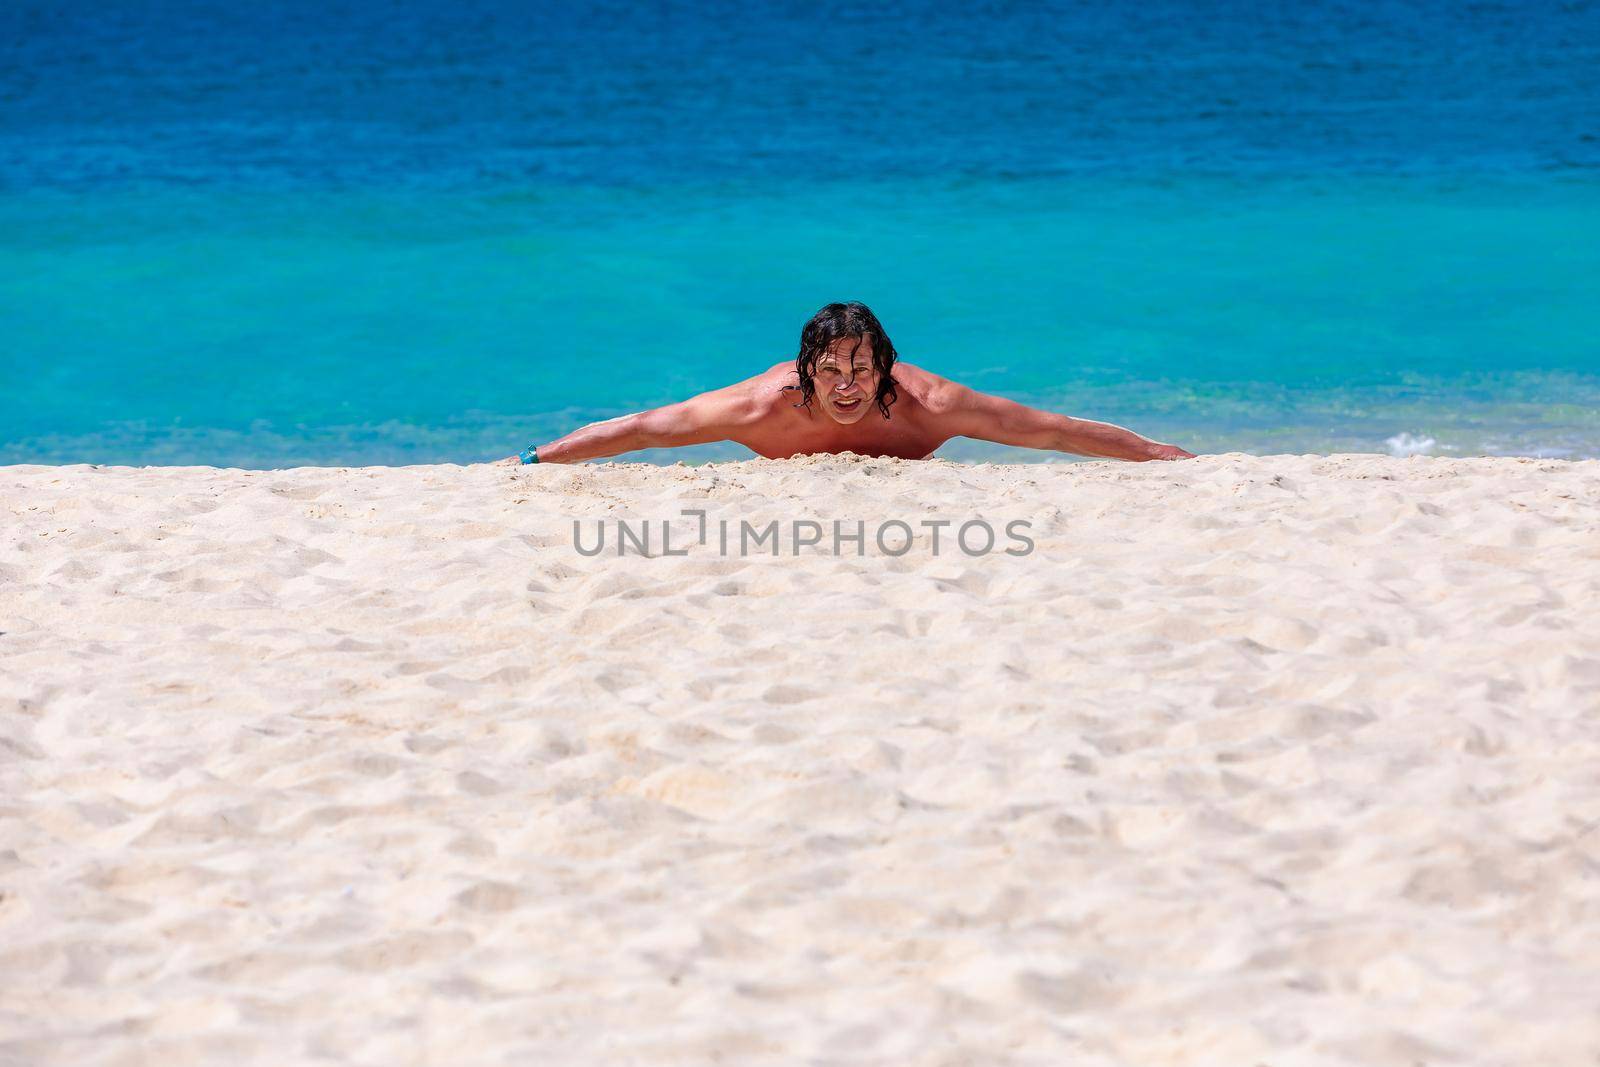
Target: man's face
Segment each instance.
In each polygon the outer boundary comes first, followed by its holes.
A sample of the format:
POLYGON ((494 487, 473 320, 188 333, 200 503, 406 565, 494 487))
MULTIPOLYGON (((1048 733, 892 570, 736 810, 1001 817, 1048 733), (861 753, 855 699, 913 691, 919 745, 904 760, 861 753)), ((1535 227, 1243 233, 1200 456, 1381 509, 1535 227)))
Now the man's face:
POLYGON ((814 373, 816 394, 823 408, 835 421, 845 424, 855 423, 866 416, 875 398, 878 386, 878 376, 874 368, 872 342, 867 338, 840 338, 832 343, 829 348, 817 361, 814 373))

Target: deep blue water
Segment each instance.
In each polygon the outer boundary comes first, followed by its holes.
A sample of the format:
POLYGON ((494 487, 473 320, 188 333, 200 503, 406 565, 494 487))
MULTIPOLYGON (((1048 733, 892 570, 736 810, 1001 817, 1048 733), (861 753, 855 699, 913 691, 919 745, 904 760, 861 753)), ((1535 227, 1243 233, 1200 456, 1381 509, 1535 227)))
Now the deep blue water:
MULTIPOLYGON (((1211 451, 1391 451, 1600 456, 1600 3, 1248 5, 1160 2, 1137 5, 596 5, 559 12, 486 4, 19 3, 0 8, 0 461, 286 465, 493 459, 588 422, 720 385, 793 355, 800 325, 823 302, 862 298, 879 312, 904 358, 987 389, 1211 451)), ((688 458, 744 454, 731 446, 694 450, 688 458)), ((1000 455, 957 442, 947 456, 1000 455)))

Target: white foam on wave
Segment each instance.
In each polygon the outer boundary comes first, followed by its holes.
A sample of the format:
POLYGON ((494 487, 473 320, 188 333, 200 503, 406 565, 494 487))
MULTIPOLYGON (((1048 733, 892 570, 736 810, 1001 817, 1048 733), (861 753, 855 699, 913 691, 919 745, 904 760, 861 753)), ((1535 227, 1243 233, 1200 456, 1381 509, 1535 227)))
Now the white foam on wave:
POLYGON ((1389 449, 1391 455, 1398 457, 1430 454, 1437 446, 1437 442, 1434 438, 1424 435, 1414 436, 1407 432, 1402 432, 1386 439, 1385 443, 1389 449))

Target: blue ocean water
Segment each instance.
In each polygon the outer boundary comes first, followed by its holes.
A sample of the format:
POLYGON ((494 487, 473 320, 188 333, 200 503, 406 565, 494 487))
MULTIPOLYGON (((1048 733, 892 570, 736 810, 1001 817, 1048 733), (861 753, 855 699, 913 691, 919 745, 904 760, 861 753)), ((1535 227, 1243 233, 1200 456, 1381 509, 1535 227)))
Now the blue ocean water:
MULTIPOLYGON (((57 1, 0 8, 0 462, 199 463, 242 466, 470 461, 500 457, 583 424, 721 385, 794 355, 800 326, 821 303, 856 298, 873 305, 905 359, 986 389, 1208 451, 1372 451, 1600 456, 1600 3, 1078 4, 601 3, 556 10, 480 2, 285 2, 250 6, 204 0, 57 1)), ((748 454, 733 445, 629 458, 698 459, 748 454)), ((958 441, 945 456, 1029 458, 958 441)))

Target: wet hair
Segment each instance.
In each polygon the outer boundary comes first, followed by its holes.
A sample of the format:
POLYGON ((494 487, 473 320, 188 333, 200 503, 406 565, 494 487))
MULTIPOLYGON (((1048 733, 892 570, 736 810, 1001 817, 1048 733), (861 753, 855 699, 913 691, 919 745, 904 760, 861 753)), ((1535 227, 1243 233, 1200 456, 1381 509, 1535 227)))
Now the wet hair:
POLYGON ((803 326, 796 366, 800 384, 784 388, 800 390, 801 400, 793 406, 808 408, 815 395, 814 372, 819 358, 828 352, 831 345, 841 338, 870 341, 873 365, 879 377, 875 402, 886 419, 890 416, 889 408, 897 399, 896 387, 892 377, 892 368, 898 357, 894 346, 877 318, 867 306, 859 302, 828 303, 803 326))

